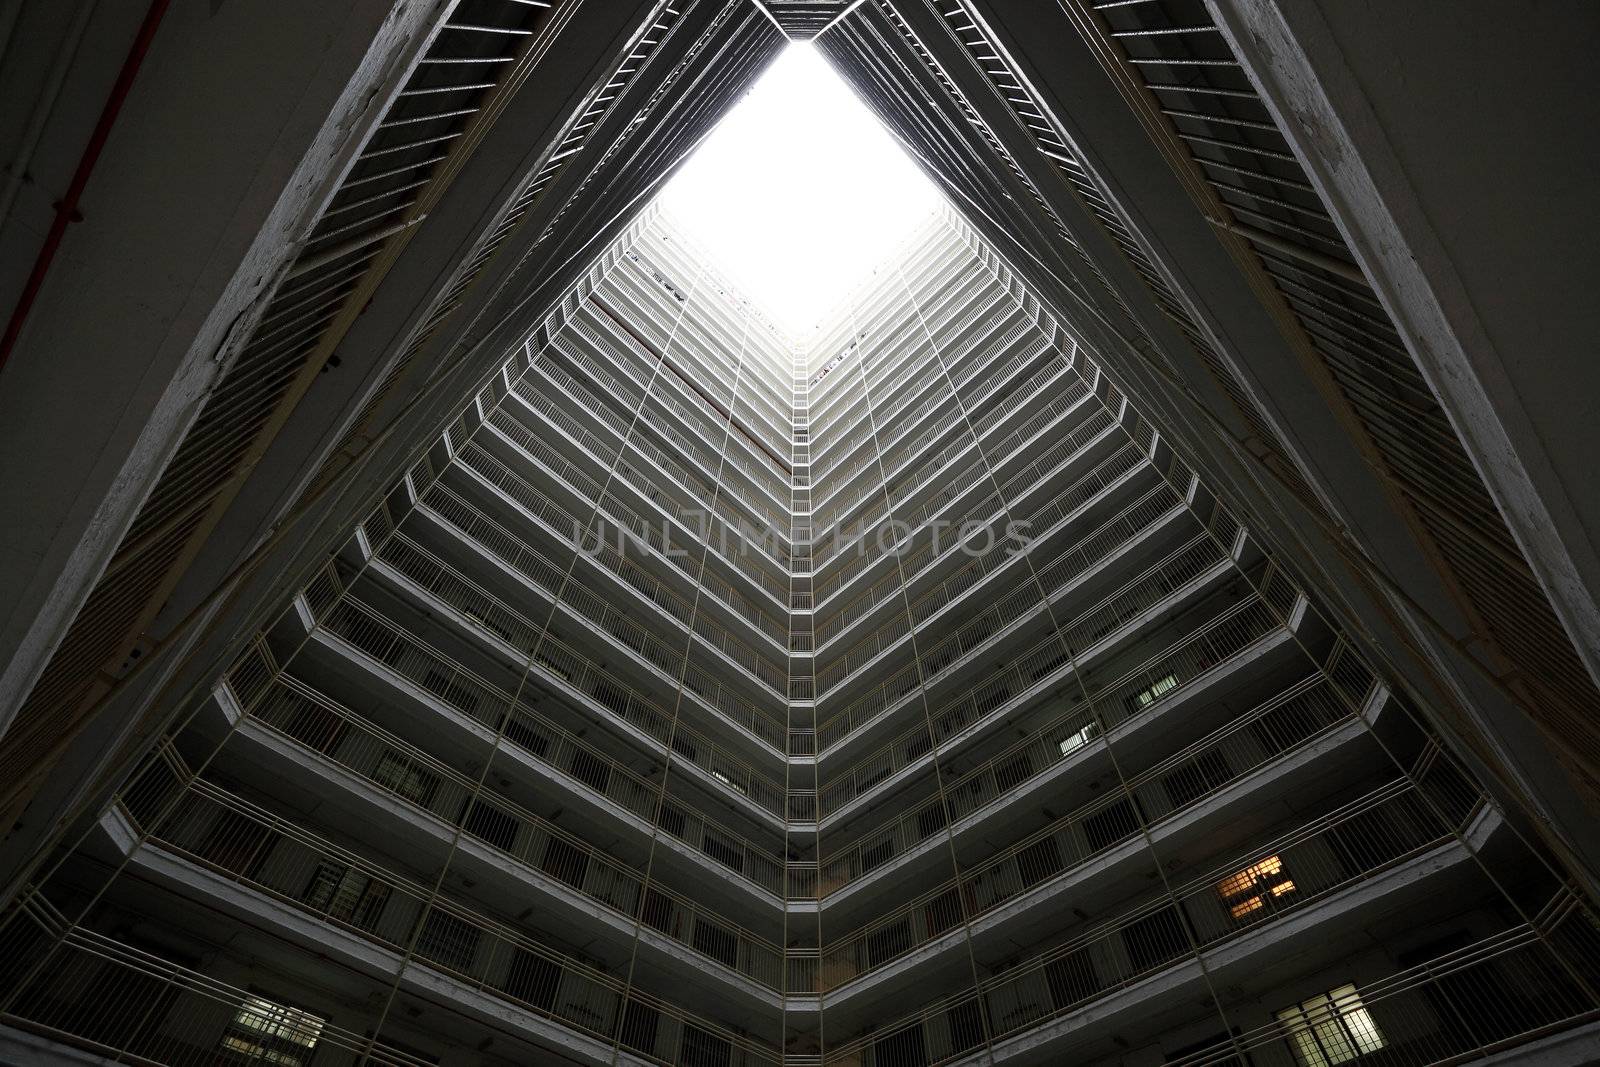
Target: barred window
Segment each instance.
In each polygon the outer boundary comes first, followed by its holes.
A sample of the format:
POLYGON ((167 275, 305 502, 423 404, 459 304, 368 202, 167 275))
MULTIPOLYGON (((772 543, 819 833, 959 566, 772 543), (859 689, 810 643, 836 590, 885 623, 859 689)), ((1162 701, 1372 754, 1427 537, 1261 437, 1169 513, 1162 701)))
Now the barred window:
POLYGON ((1277 1018, 1284 1027, 1292 1050, 1302 1067, 1329 1067, 1347 1062, 1385 1047, 1385 1041, 1370 1013, 1365 1007, 1353 984, 1347 984, 1277 1012, 1277 1018))

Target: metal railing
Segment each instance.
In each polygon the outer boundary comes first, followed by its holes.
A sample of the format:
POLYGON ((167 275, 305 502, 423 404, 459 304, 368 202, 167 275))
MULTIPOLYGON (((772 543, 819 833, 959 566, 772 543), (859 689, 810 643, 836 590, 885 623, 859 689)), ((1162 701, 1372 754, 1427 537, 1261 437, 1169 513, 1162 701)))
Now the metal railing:
MULTIPOLYGON (((551 589, 547 582, 564 572, 541 551, 447 487, 437 483, 424 493, 419 505, 542 588, 551 589)), ((609 545, 600 546, 586 545, 583 555, 608 570, 681 625, 702 618, 704 613, 690 610, 689 602, 646 568, 609 545)), ((782 648, 789 634, 788 624, 739 592, 732 583, 709 571, 702 575, 701 588, 737 616, 745 619, 782 648)), ((549 533, 561 539, 576 553, 580 547, 564 537, 559 528, 544 524, 549 533)), ((721 639, 706 638, 721 649, 721 639)), ((728 641, 744 643, 730 634, 728 641)))
MULTIPOLYGON (((646 897, 645 875, 488 788, 287 675, 268 696, 248 717, 340 767, 397 800, 461 829, 521 870, 550 879, 632 920, 646 897)), ((521 708, 505 725, 506 738, 544 764, 562 771, 577 787, 597 792, 644 820, 654 822, 660 800, 659 788, 581 742, 551 721, 521 708)), ((734 942, 734 952, 704 953, 768 988, 779 989, 781 948, 733 924, 707 915, 702 906, 652 880, 648 893, 650 913, 663 921, 651 928, 700 952, 704 946, 734 942)), ((696 817, 692 832, 685 811, 682 840, 723 867, 721 858, 731 850, 721 834, 696 817)))
MULTIPOLYGON (((1047 366, 1067 357, 1050 348, 1032 323, 1015 323, 970 349, 957 353, 947 365, 954 372, 966 367, 981 368, 985 377, 981 384, 969 385, 963 397, 969 410, 977 408, 1025 367, 1043 358, 1047 366), (1017 347, 1026 337, 1029 343, 1017 347)), ((911 426, 929 409, 953 394, 941 376, 930 373, 925 384, 910 392, 881 400, 870 413, 862 406, 858 415, 847 424, 834 424, 824 428, 817 438, 823 472, 831 473, 833 467, 825 462, 829 455, 847 455, 860 442, 873 435, 872 424, 911 426), (901 412, 920 399, 915 412, 902 418, 901 412)), ((970 381, 964 373, 963 382, 970 381)))
MULTIPOLYGON (((969 464, 956 474, 938 466, 922 468, 918 481, 901 486, 888 498, 868 508, 856 520, 856 530, 846 537, 840 529, 822 541, 816 556, 818 569, 850 546, 853 555, 836 573, 818 584, 819 599, 831 594, 838 585, 895 546, 886 543, 879 525, 892 517, 911 540, 939 513, 971 488, 989 478, 992 470, 981 449, 970 442, 955 452, 973 451, 969 464), (937 477, 941 488, 910 512, 903 512, 896 507, 928 479, 937 477)), ((1012 519, 1034 522, 1027 506, 1017 503, 1026 499, 1026 492, 1081 459, 1117 425, 1112 415, 1102 407, 1097 409, 1022 468, 1007 475, 992 496, 1009 503, 1012 519)), ((960 519, 951 519, 952 526, 968 521, 975 515, 971 507, 960 519)))
POLYGON ((870 1064, 882 1067, 938 1063, 964 1050, 955 1043, 968 1035, 950 1028, 951 1009, 963 1004, 988 1016, 991 1040, 1018 1034, 1194 958, 1198 953, 1304 909, 1358 883, 1374 880, 1409 858, 1451 846, 1454 834, 1483 802, 1476 795, 1451 797, 1450 823, 1441 822, 1418 788, 1402 778, 1295 830, 1269 846, 1241 856, 1151 902, 1129 910, 1003 972, 913 1018, 829 1051, 827 1064, 870 1064), (877 1058, 878 1049, 903 1047, 887 1039, 907 1029, 921 1029, 923 1058, 877 1058), (1251 876, 1271 870, 1273 878, 1251 876))
MULTIPOLYGON (((1089 386, 1071 372, 1072 361, 1054 352, 1053 357, 1010 392, 1008 402, 995 404, 991 410, 972 418, 970 412, 983 406, 990 396, 1011 382, 1011 373, 1026 365, 1020 360, 986 383, 986 388, 964 392, 960 403, 954 402, 954 393, 947 387, 933 391, 914 413, 894 421, 897 428, 878 436, 877 456, 871 448, 864 451, 848 470, 832 481, 836 488, 817 497, 825 507, 816 513, 818 526, 832 523, 841 512, 854 507, 871 488, 872 482, 860 483, 854 481, 860 472, 880 462, 892 486, 904 466, 925 453, 926 447, 967 415, 973 432, 981 440, 1007 413, 1060 382, 1063 377, 1073 376, 1065 389, 1056 392, 1043 410, 1030 418, 1023 436, 1030 436, 1044 427, 1049 421, 1089 395, 1089 386), (911 437, 911 430, 928 410, 946 403, 951 407, 911 437)), ((996 444, 989 455, 1006 455, 1015 448, 1015 444, 996 444)))
MULTIPOLYGON (((455 457, 460 466, 473 472, 536 517, 563 539, 576 546, 575 537, 590 538, 588 518, 574 515, 482 447, 474 442, 465 446, 455 457)), ((654 554, 689 574, 692 566, 682 549, 698 538, 694 531, 679 531, 677 543, 668 538, 663 524, 649 522, 612 493, 599 498, 597 512, 601 521, 610 521, 636 543, 652 549, 654 554)), ((787 604, 789 590, 787 580, 780 580, 766 569, 747 565, 748 557, 741 553, 725 555, 731 570, 781 604, 787 604)), ((605 532, 597 530, 597 539, 604 544, 605 532)))
MULTIPOLYGON (((487 628, 525 653, 530 648, 542 628, 403 534, 394 534, 379 548, 377 558, 467 617, 476 627, 487 628)), ((549 560, 538 558, 540 578, 533 578, 537 585, 571 612, 595 624, 658 670, 674 675, 683 661, 683 648, 640 624, 632 613, 616 605, 611 598, 571 576, 564 577, 549 560)), ((786 669, 759 654, 710 618, 693 617, 692 629, 704 642, 753 679, 781 697, 787 678, 786 669)))
MULTIPOLYGON (((1009 543, 1000 543, 981 556, 971 556, 966 564, 910 602, 905 611, 896 613, 845 651, 818 663, 816 675, 819 695, 835 687, 939 611, 1001 569, 1014 570, 1006 565, 1020 557, 1022 551, 1009 543)), ((1036 562, 1033 566, 1040 574, 1040 584, 1050 596, 1080 576, 1093 561, 1109 555, 1143 530, 1145 526, 1131 526, 1120 541, 1108 542, 1104 525, 1074 547, 1060 553, 1048 563, 1036 562), (1087 557, 1085 551, 1096 546, 1103 549, 1101 556, 1087 557)), ((1022 617, 1009 601, 1023 588, 1033 585, 1027 567, 1018 572, 1027 586, 1015 586, 965 625, 977 627, 982 619, 998 613, 1004 618, 989 618, 995 630, 1022 617)), ((1125 520, 1118 528, 1129 527, 1128 519, 1143 519, 1149 524, 1172 512, 1172 506, 1158 507, 1152 497, 1176 502, 1172 494, 1159 487, 1141 499, 1144 506, 1131 516, 1126 508, 1119 516, 1125 520)), ((992 583, 986 584, 992 596, 998 592, 992 583)), ((912 574, 912 570, 902 567, 899 573, 912 574)), ((829 634, 836 630, 837 623, 828 627, 829 634)), ((928 651, 932 653, 941 646, 932 645, 928 651)))
MULTIPOLYGON (((772 780, 750 769, 749 765, 684 724, 674 724, 674 717, 642 693, 620 681, 550 633, 538 641, 538 651, 523 649, 524 655, 532 655, 532 668, 543 684, 582 697, 586 705, 635 728, 697 763, 703 756, 728 790, 764 808, 780 803, 784 791, 772 780)), ((319 628, 460 712, 496 728, 515 703, 509 694, 425 644, 352 595, 323 610, 308 586, 308 596, 319 628)))
MULTIPOLYGON (((625 982, 544 946, 518 928, 488 918, 198 779, 179 797, 175 810, 150 832, 149 845, 216 872, 239 884, 397 955, 423 967, 605 1040, 618 1032, 624 1004, 633 999, 625 982)), ((780 1062, 776 1052, 683 1010, 654 1000, 648 1002, 667 1027, 652 1027, 654 1039, 633 1051, 660 1057, 663 1035, 691 1026, 727 1046, 769 1057, 755 1062, 780 1062)), ((629 1026, 620 1026, 623 1047, 630 1047, 629 1026)), ((644 922, 652 921, 647 904, 644 922)))
MULTIPOLYGON (((1217 571, 1224 558, 1208 537, 1202 533, 1059 626, 1020 657, 1033 665, 1027 685, 1019 674, 987 678, 972 691, 991 695, 998 681, 1009 692, 1024 692, 1038 686, 1038 672, 1047 663, 1068 661, 1062 642, 1076 652, 1080 672, 1085 669, 1095 646, 1152 607, 1190 592, 1217 571)), ((913 690, 934 680, 976 650, 1003 636, 1018 620, 1045 614, 1045 605, 1031 581, 994 603, 945 640, 918 654, 917 660, 888 681, 889 691, 913 690)), ((926 723, 920 723, 844 770, 819 789, 819 809, 824 816, 840 809, 905 767, 926 757, 934 748, 926 723)), ((940 711, 934 722, 941 742, 989 713, 976 710, 981 704, 968 705, 969 696, 940 711)), ((1173 676, 1163 693, 1180 687, 1176 662, 1163 672, 1160 664, 1149 673, 1161 680, 1173 676)), ((1195 631, 1203 632, 1217 620, 1210 620, 1195 631)), ((1232 608, 1220 617, 1231 618, 1232 608)))
MULTIPOLYGON (((470 628, 489 631, 526 657, 546 630, 405 536, 396 533, 379 550, 378 559, 440 601, 458 611, 470 628)), ((717 708, 737 707, 741 699, 691 658, 686 667, 683 646, 673 644, 641 625, 629 612, 620 609, 607 597, 573 578, 554 586, 561 591, 557 602, 575 616, 588 620, 634 654, 640 663, 675 682, 681 669, 700 694, 717 708)), ((706 643, 743 669, 750 679, 764 683, 775 696, 781 696, 787 673, 736 641, 711 619, 696 622, 695 630, 706 643)))
MULTIPOLYGON (((823 950, 824 972, 836 985, 888 963, 943 935, 956 925, 978 919, 1169 820, 1212 802, 1223 789, 1261 772, 1356 717, 1320 675, 1313 675, 1132 779, 1112 796, 1099 798, 1066 815, 823 950)), ((917 807, 842 857, 829 857, 820 862, 821 897, 838 890, 943 832, 945 827, 1010 796, 1019 787, 1102 748, 1104 739, 1091 715, 1083 715, 1078 730, 1058 724, 1038 732, 943 786, 943 794, 917 807)))
MULTIPOLYGON (((1106 459, 1049 503, 1027 517, 1037 524, 1041 517, 1053 527, 1068 518, 1073 511, 1097 499, 1106 487, 1144 462, 1143 453, 1130 443, 1106 459)), ((903 671, 887 682, 860 696, 853 698, 849 704, 820 721, 817 727, 819 753, 824 752, 868 723, 874 721, 909 690, 903 671)))
MULTIPOLYGON (((722 459, 769 495, 770 502, 739 498, 753 510, 767 515, 775 505, 787 501, 788 484, 775 478, 750 471, 736 455, 719 456, 705 436, 700 419, 670 396, 651 394, 642 401, 635 400, 629 409, 637 415, 638 423, 649 427, 683 452, 697 459, 701 470, 715 471, 722 459), (687 427, 694 426, 696 431, 680 432, 661 417, 669 411, 687 427)), ((561 400, 554 403, 577 404, 602 422, 622 439, 628 438, 631 429, 629 417, 607 401, 605 391, 615 388, 615 378, 584 356, 574 360, 593 376, 603 391, 597 394, 551 360, 537 360, 512 386, 512 391, 545 413, 552 402, 531 379, 535 377, 544 379, 559 393, 561 400)), ((628 397, 626 392, 616 391, 610 395, 628 397)))
MULTIPOLYGON (((954 401, 955 393, 940 373, 929 373, 927 385, 868 411, 862 405, 862 414, 848 435, 830 449, 828 453, 843 456, 874 435, 874 427, 887 427, 877 432, 878 447, 888 452, 930 411, 954 401), (905 410, 919 399, 914 411, 905 410)), ((1019 349, 1008 357, 986 366, 983 382, 972 382, 962 390, 962 402, 959 406, 967 411, 981 410, 1003 387, 1010 386, 1019 374, 1043 360, 1018 388, 1018 393, 1035 392, 1045 386, 1045 379, 1053 379, 1073 361, 1039 341, 1019 349)), ((1007 337, 1002 350, 1012 346, 1025 334, 1019 327, 1014 338, 1007 337)), ((989 413, 980 420, 985 429, 990 426, 999 413, 989 413)), ((851 475, 869 462, 865 455, 854 464, 851 475)), ((829 480, 834 480, 835 466, 824 469, 829 480)))
MULTIPOLYGON (((1348 984, 1309 1001, 1280 1005, 1273 1022, 1236 1034, 1230 1040, 1169 1061, 1175 1067, 1201 1067, 1247 1059, 1260 1067, 1305 1067, 1306 1063, 1365 1056, 1394 1067, 1469 1062, 1540 1036, 1558 1035, 1569 1026, 1593 1021, 1600 1007, 1594 992, 1572 977, 1573 964, 1600 958, 1600 938, 1593 915, 1581 904, 1564 911, 1548 931, 1536 923, 1516 926, 1412 967, 1369 982, 1348 984)), ((1555 899, 1574 897, 1565 890, 1555 899)))
MULTIPOLYGON (((596 452, 602 466, 608 466, 640 495, 681 527, 685 544, 715 544, 715 539, 702 527, 714 517, 740 536, 755 524, 731 504, 730 498, 719 494, 702 479, 683 468, 654 445, 630 436, 623 450, 603 446, 610 452, 596 452), (671 491, 665 490, 640 469, 628 452, 629 448, 662 467, 671 475, 667 484, 683 484, 698 507, 687 505, 671 491)), ((512 446, 553 473, 588 501, 600 504, 617 496, 603 494, 600 484, 577 469, 552 444, 499 407, 486 420, 512 446)), ((791 562, 788 544, 779 544, 767 538, 746 539, 786 574, 791 562)), ((559 432, 575 436, 585 449, 595 450, 581 438, 594 438, 584 427, 574 425, 571 431, 556 424, 559 432)), ((750 555, 742 551, 729 559, 742 563, 750 555)), ((768 526, 774 525, 773 512, 766 515, 768 526)))
POLYGON ((236 1034, 242 1016, 255 1031, 275 1023, 280 1029, 315 1038, 317 1067, 426 1067, 431 1062, 357 1030, 341 1027, 321 1017, 276 1005, 252 990, 240 988, 90 929, 67 925, 65 918, 37 892, 23 902, 15 936, 38 951, 52 951, 50 968, 19 989, 0 1022, 53 1043, 122 1062, 171 1067, 209 1067, 238 1058, 224 1049, 224 1042, 236 1034))
MULTIPOLYGON (((1046 589, 1057 587, 1069 580, 1061 572, 1078 573, 1171 513, 1181 501, 1165 484, 1158 484, 1047 562, 1033 562, 1046 589)), ((816 622, 815 632, 819 650, 857 619, 901 590, 901 574, 905 573, 907 585, 932 562, 933 546, 927 546, 901 561, 900 568, 882 577, 849 604, 816 622)), ((1013 557, 1014 553, 998 550, 972 557, 961 568, 912 600, 908 610, 914 624, 921 624, 1013 557)), ((1051 531, 1045 531, 1037 540, 1047 540, 1051 531)))

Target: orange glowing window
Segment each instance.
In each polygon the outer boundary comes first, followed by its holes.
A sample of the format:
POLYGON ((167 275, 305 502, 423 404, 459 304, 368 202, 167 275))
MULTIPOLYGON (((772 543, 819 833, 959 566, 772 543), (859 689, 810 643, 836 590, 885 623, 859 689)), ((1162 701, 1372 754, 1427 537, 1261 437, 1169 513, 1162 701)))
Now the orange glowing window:
POLYGON ((1217 889, 1232 918, 1240 919, 1268 906, 1272 901, 1293 893, 1296 887, 1294 881, 1289 877, 1280 856, 1271 856, 1229 876, 1218 883, 1217 889))

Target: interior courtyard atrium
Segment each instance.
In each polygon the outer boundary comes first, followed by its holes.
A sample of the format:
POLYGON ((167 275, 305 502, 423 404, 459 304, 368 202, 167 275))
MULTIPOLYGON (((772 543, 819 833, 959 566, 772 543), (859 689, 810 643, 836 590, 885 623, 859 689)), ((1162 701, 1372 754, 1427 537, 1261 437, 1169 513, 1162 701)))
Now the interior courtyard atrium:
POLYGON ((1600 218, 1592 213, 1600 10, 1582 1, 1380 5, 1319 0, 50 0, 0 2, 0 294, 9 315, 0 361, 0 1065, 923 1067, 948 1064, 1292 1067, 1600 1064, 1600 412, 1600 218))

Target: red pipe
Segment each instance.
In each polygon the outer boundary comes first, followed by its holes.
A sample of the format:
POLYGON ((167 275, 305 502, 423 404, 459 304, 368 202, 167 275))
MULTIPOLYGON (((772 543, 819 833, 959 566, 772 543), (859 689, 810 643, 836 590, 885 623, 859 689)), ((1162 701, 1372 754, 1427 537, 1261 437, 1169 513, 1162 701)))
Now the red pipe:
POLYGON ((55 215, 23 290, 11 315, 0 343, 0 371, 4 368, 17 342, 22 328, 43 285, 69 224, 82 219, 79 209, 81 197, 171 0, 152 0, 78 163, 66 193, 55 206, 55 215))

